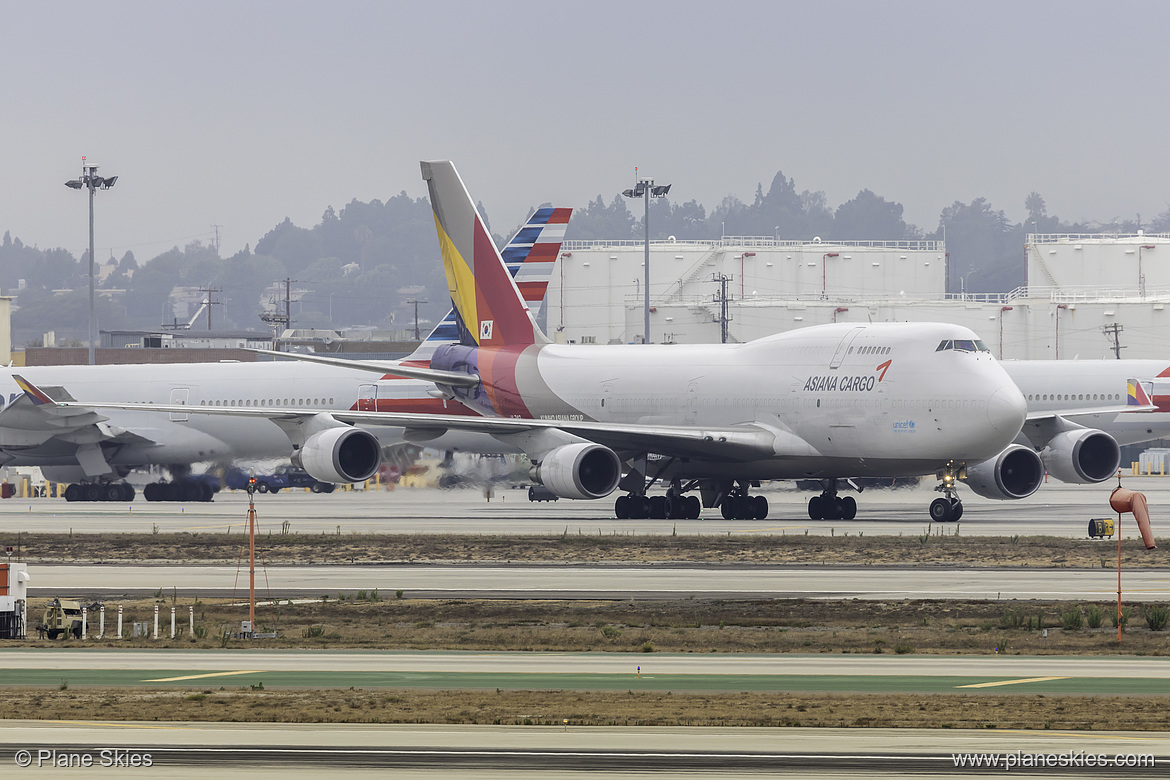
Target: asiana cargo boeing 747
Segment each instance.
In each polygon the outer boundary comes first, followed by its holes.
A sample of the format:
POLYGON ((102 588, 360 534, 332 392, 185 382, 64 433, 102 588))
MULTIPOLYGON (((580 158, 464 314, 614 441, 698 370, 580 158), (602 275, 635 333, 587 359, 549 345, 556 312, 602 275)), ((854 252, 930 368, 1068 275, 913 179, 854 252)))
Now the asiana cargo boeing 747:
MULTIPOLYGON (((726 517, 763 519, 769 513, 766 498, 749 492, 760 480, 817 478, 826 486, 820 500, 841 517, 852 517, 857 510, 853 497, 837 497, 837 477, 957 473, 967 464, 989 461, 1015 440, 1025 420, 1026 400, 986 348, 959 349, 955 344, 977 343, 977 336, 965 327, 935 323, 844 324, 816 326, 740 344, 586 346, 553 344, 537 325, 452 163, 422 162, 436 222, 448 286, 457 316, 460 341, 437 347, 427 368, 411 368, 409 376, 434 381, 437 395, 475 411, 474 415, 161 405, 154 412, 269 418, 286 430, 295 445, 348 436, 355 426, 401 426, 410 440, 424 442, 453 430, 483 433, 530 456, 533 478, 560 498, 599 499, 621 489, 614 508, 619 517, 652 513, 668 517, 696 517, 701 506, 720 507, 726 517), (649 499, 646 488, 657 481, 668 486, 666 495, 649 499)), ((366 471, 367 450, 317 447, 301 464, 317 478, 366 471)), ((381 373, 393 372, 402 364, 367 362, 365 368, 381 373)), ((83 403, 87 408, 136 408, 127 404, 83 403)), ((947 496, 935 500, 949 512, 958 500, 947 496)), ((330 358, 306 356, 311 361, 330 363, 330 358)))

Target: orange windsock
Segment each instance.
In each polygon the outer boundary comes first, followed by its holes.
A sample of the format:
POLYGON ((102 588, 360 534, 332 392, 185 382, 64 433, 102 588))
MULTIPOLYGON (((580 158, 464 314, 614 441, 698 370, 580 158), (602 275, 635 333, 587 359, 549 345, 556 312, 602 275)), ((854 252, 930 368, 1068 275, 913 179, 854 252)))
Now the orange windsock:
POLYGON ((1150 521, 1146 497, 1143 493, 1118 487, 1111 493, 1110 505, 1115 512, 1122 513, 1133 513, 1144 543, 1147 550, 1156 548, 1150 521))

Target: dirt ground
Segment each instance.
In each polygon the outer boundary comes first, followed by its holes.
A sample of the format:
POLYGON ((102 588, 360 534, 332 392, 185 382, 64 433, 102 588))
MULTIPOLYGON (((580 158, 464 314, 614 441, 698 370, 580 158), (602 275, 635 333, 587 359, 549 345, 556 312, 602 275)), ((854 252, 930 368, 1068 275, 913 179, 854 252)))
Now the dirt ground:
POLYGON ((264 690, 209 688, 182 690, 71 689, 55 690, 6 689, 4 711, 47 720, 277 722, 304 723, 419 723, 563 726, 567 727, 629 725, 840 727, 1055 729, 1160 731, 1170 728, 1170 719, 1163 697, 930 694, 883 694, 626 692, 430 690, 264 690))
MULTIPOLYGON (((1145 606, 1127 604, 1131 617, 1119 645, 1112 620, 1115 604, 1026 601, 886 601, 777 599, 769 600, 717 600, 689 599, 660 601, 446 600, 398 599, 395 593, 360 591, 338 598, 260 604, 257 608, 258 631, 278 633, 278 638, 263 640, 266 648, 449 650, 780 653, 955 654, 1166 655, 1170 650, 1166 630, 1152 631, 1144 620, 1145 606)), ((160 607, 162 638, 95 639, 98 617, 90 617, 90 639, 52 640, 34 638, 4 646, 104 646, 126 648, 213 648, 245 646, 241 641, 227 638, 248 615, 248 604, 222 599, 202 600, 161 594, 153 599, 123 601, 125 627, 136 621, 152 622, 155 604, 160 607), (169 606, 176 606, 178 637, 169 640, 169 606), (189 636, 189 608, 194 607, 195 637, 189 636)), ((30 604, 30 625, 35 625, 47 600, 37 599, 30 604)), ((114 634, 111 610, 107 607, 107 634, 114 634)))
MULTIPOLYGON (((961 524, 925 526, 920 534, 901 536, 864 536, 842 532, 829 537, 800 535, 737 536, 589 535, 566 532, 551 536, 489 536, 366 534, 266 534, 258 540, 258 552, 269 565, 413 562, 464 562, 597 563, 663 562, 794 565, 815 564, 971 567, 998 566, 1113 568, 1118 561, 1114 542, 1041 536, 1013 536, 1007 537, 961 536, 961 524)), ((21 532, 6 541, 15 547, 14 559, 31 563, 134 561, 217 564, 233 563, 247 555, 247 538, 242 533, 160 533, 54 534, 21 532)), ((1164 554, 1148 554, 1138 540, 1128 540, 1121 549, 1125 568, 1155 568, 1168 565, 1164 554)))

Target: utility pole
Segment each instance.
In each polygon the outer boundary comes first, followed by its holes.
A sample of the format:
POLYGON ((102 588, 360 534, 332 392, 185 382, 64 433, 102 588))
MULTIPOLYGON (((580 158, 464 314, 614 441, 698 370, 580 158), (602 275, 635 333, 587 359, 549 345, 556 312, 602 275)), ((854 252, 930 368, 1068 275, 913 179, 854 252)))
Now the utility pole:
POLYGON ((1102 330, 1106 337, 1113 342, 1113 349, 1116 359, 1121 359, 1120 350, 1126 348, 1120 344, 1119 334, 1124 330, 1123 326, 1117 323, 1112 323, 1108 325, 1102 326, 1102 330))
POLYGON ((419 321, 418 307, 420 303, 424 304, 429 302, 428 298, 420 300, 418 299, 412 298, 407 301, 408 304, 413 304, 414 308, 414 339, 416 342, 421 340, 420 336, 419 321))
POLYGON ((214 288, 209 286, 208 288, 200 288, 200 293, 206 293, 205 301, 207 308, 207 327, 210 332, 212 329, 212 307, 221 303, 214 301, 212 297, 214 293, 222 292, 222 288, 214 288))
POLYGON ((713 300, 720 304, 720 313, 717 317, 713 317, 713 322, 719 322, 721 326, 721 343, 727 343, 728 339, 728 324, 732 319, 729 314, 729 299, 727 291, 727 286, 729 282, 733 280, 732 276, 721 273, 712 275, 712 281, 720 285, 720 291, 713 300))
POLYGON ((215 232, 214 245, 217 256, 219 255, 220 247, 220 229, 223 225, 215 224, 211 225, 215 232))
POLYGON ((274 311, 261 313, 260 319, 273 327, 274 331, 274 349, 279 349, 279 341, 283 331, 291 328, 291 283, 297 281, 287 277, 284 281, 285 285, 285 296, 284 315, 281 314, 279 304, 273 300, 274 311))

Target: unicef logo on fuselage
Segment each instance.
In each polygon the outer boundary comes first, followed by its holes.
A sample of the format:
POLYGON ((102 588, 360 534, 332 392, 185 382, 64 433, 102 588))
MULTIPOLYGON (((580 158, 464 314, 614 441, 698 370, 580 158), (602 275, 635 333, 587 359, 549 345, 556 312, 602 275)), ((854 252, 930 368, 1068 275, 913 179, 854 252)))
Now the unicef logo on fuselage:
POLYGON ((892 426, 895 433, 911 433, 915 432, 915 421, 911 420, 905 420, 903 421, 893 421, 892 426))

